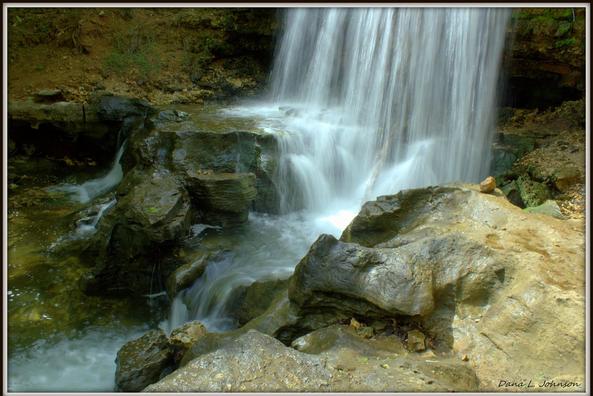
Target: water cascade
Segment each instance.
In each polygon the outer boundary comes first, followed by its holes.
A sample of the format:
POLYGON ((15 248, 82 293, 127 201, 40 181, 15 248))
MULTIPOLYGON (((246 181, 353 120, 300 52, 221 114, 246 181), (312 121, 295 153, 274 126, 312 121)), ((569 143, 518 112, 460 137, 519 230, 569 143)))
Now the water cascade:
POLYGON ((191 287, 181 292, 174 301, 168 330, 190 319, 202 320, 212 331, 230 328, 225 309, 234 288, 267 276, 276 268, 292 270, 313 240, 322 232, 338 235, 358 211, 362 203, 382 194, 392 194, 402 189, 454 181, 476 182, 488 173, 496 100, 496 88, 509 11, 500 9, 293 9, 286 12, 283 32, 271 76, 271 95, 269 101, 226 109, 226 117, 258 117, 262 130, 277 135, 281 154, 277 175, 284 215, 274 222, 289 223, 308 231, 292 235, 290 246, 297 246, 288 254, 285 245, 271 242, 286 226, 252 227, 266 235, 258 240, 248 237, 237 245, 235 256, 209 266, 204 276, 191 287), (262 260, 260 251, 269 256, 262 260))
POLYGON ((459 180, 471 182, 479 181, 489 170, 498 74, 504 42, 508 10, 498 9, 295 9, 286 14, 285 28, 275 61, 272 77, 272 95, 274 103, 287 111, 287 133, 281 136, 282 157, 279 178, 283 183, 285 209, 303 207, 309 210, 324 210, 345 199, 358 205, 381 194, 390 194, 402 189, 459 180))

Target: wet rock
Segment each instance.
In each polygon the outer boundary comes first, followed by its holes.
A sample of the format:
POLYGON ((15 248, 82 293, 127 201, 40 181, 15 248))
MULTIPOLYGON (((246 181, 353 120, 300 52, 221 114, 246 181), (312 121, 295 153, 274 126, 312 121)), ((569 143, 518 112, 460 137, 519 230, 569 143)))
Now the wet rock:
POLYGON ((178 292, 192 285, 204 272, 209 262, 210 257, 207 253, 199 257, 190 263, 185 264, 179 267, 168 277, 166 285, 168 295, 171 298, 175 297, 178 292))
POLYGON ((164 289, 162 285, 172 269, 165 266, 163 260, 172 247, 188 234, 193 215, 188 194, 170 173, 155 170, 147 172, 135 169, 126 176, 118 188, 118 204, 102 220, 85 253, 86 257, 95 257, 96 268, 85 282, 87 293, 108 295, 113 294, 119 295, 128 293, 145 295, 164 289))
POLYGON ((159 380, 161 374, 172 362, 172 353, 165 333, 160 330, 151 330, 138 339, 128 342, 118 351, 116 361, 116 372, 115 376, 116 386, 116 390, 126 392, 136 392, 140 391, 150 384, 159 380))
POLYGON ((426 338, 424 334, 418 330, 412 330, 407 333, 407 347, 410 351, 417 352, 422 351, 426 349, 425 340, 426 338))
POLYGON ((179 122, 185 120, 189 117, 189 114, 185 112, 177 110, 165 110, 158 113, 157 118, 160 121, 168 121, 179 122))
POLYGON ((197 321, 192 321, 186 323, 180 327, 173 330, 169 338, 169 344, 170 344, 174 354, 174 358, 175 362, 179 362, 183 357, 184 355, 198 339, 205 335, 207 331, 203 324, 197 321))
POLYGON ((480 183, 480 192, 487 193, 493 192, 496 187, 496 182, 494 178, 495 177, 489 176, 480 183))
POLYGON ((234 224, 242 223, 246 221, 250 207, 257 194, 255 186, 255 175, 248 173, 226 173, 204 174, 190 172, 186 181, 188 190, 192 200, 195 204, 202 212, 202 220, 207 223, 224 226, 234 224))

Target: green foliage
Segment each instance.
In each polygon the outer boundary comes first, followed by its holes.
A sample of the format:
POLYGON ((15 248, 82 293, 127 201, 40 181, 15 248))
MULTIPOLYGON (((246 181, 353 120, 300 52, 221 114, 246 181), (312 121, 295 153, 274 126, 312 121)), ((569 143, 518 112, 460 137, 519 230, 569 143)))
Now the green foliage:
POLYGON ((561 48, 572 47, 578 44, 576 38, 572 37, 570 37, 565 39, 557 41, 555 44, 555 48, 561 48))
POLYGON ((104 64, 104 68, 107 73, 115 73, 122 74, 136 71, 142 77, 147 78, 159 72, 161 68, 161 62, 155 50, 154 35, 148 31, 137 25, 131 27, 126 31, 115 34, 112 42, 113 50, 106 58, 104 64))

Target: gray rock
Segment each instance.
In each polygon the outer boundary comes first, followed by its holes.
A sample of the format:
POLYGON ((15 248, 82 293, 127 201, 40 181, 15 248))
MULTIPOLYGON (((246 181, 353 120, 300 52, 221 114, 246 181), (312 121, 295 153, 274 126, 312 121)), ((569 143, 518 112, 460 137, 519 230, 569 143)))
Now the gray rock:
POLYGON ((96 265, 93 271, 85 281, 85 289, 90 294, 149 294, 158 291, 159 286, 173 270, 164 266, 162 261, 156 261, 172 248, 182 237, 188 235, 193 215, 188 194, 171 174, 154 170, 142 171, 136 169, 127 174, 118 189, 118 205, 104 216, 84 255, 95 260, 96 265), (164 279, 155 278, 155 270, 158 264, 159 270, 156 274, 164 279))
POLYGON ((226 225, 242 223, 247 221, 248 213, 252 203, 257 194, 255 186, 255 175, 250 173, 224 173, 204 174, 189 172, 188 177, 186 180, 188 190, 192 199, 203 212, 203 219, 206 223, 225 226, 226 225))
POLYGON ((461 234, 450 234, 440 237, 420 237, 415 241, 399 246, 397 241, 391 242, 398 247, 391 248, 388 243, 381 248, 367 248, 357 244, 340 242, 330 235, 322 235, 313 245, 308 253, 297 266, 289 286, 289 298, 303 310, 324 309, 330 307, 353 316, 374 317, 401 315, 429 315, 435 307, 435 296, 447 288, 455 288, 459 299, 484 299, 491 289, 499 283, 496 272, 501 270, 504 258, 493 251, 472 241, 461 234))
POLYGON ((198 357, 158 382, 145 388, 146 392, 338 392, 369 392, 470 390, 478 388, 476 376, 471 369, 448 359, 427 361, 394 354, 395 350, 405 352, 399 347, 394 347, 393 340, 384 340, 378 345, 340 329, 333 328, 328 331, 322 331, 308 337, 311 342, 322 347, 303 348, 315 353, 303 353, 288 347, 277 340, 253 330, 228 340, 216 350, 198 357), (326 341, 316 342, 312 338, 320 338, 326 341))
POLYGON ((116 390, 126 392, 136 392, 140 391, 148 385, 158 381, 162 372, 172 363, 172 352, 169 346, 167 338, 163 331, 159 330, 151 330, 138 339, 128 342, 118 351, 116 359, 116 372, 115 376, 116 386, 116 390))
POLYGON ((168 277, 166 285, 168 295, 171 298, 175 297, 178 292, 192 285, 204 272, 209 262, 210 257, 207 253, 198 257, 198 258, 191 262, 183 265, 179 267, 168 277))

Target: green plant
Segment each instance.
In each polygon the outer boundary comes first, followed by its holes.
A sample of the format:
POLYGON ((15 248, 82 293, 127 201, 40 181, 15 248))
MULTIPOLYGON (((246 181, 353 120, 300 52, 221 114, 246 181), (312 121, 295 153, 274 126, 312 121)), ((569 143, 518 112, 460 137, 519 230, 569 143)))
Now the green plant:
POLYGON ((154 36, 140 26, 132 26, 128 30, 121 32, 115 34, 112 42, 113 50, 106 58, 104 64, 104 68, 107 73, 126 73, 136 71, 144 78, 149 77, 161 70, 161 63, 154 47, 154 36))

